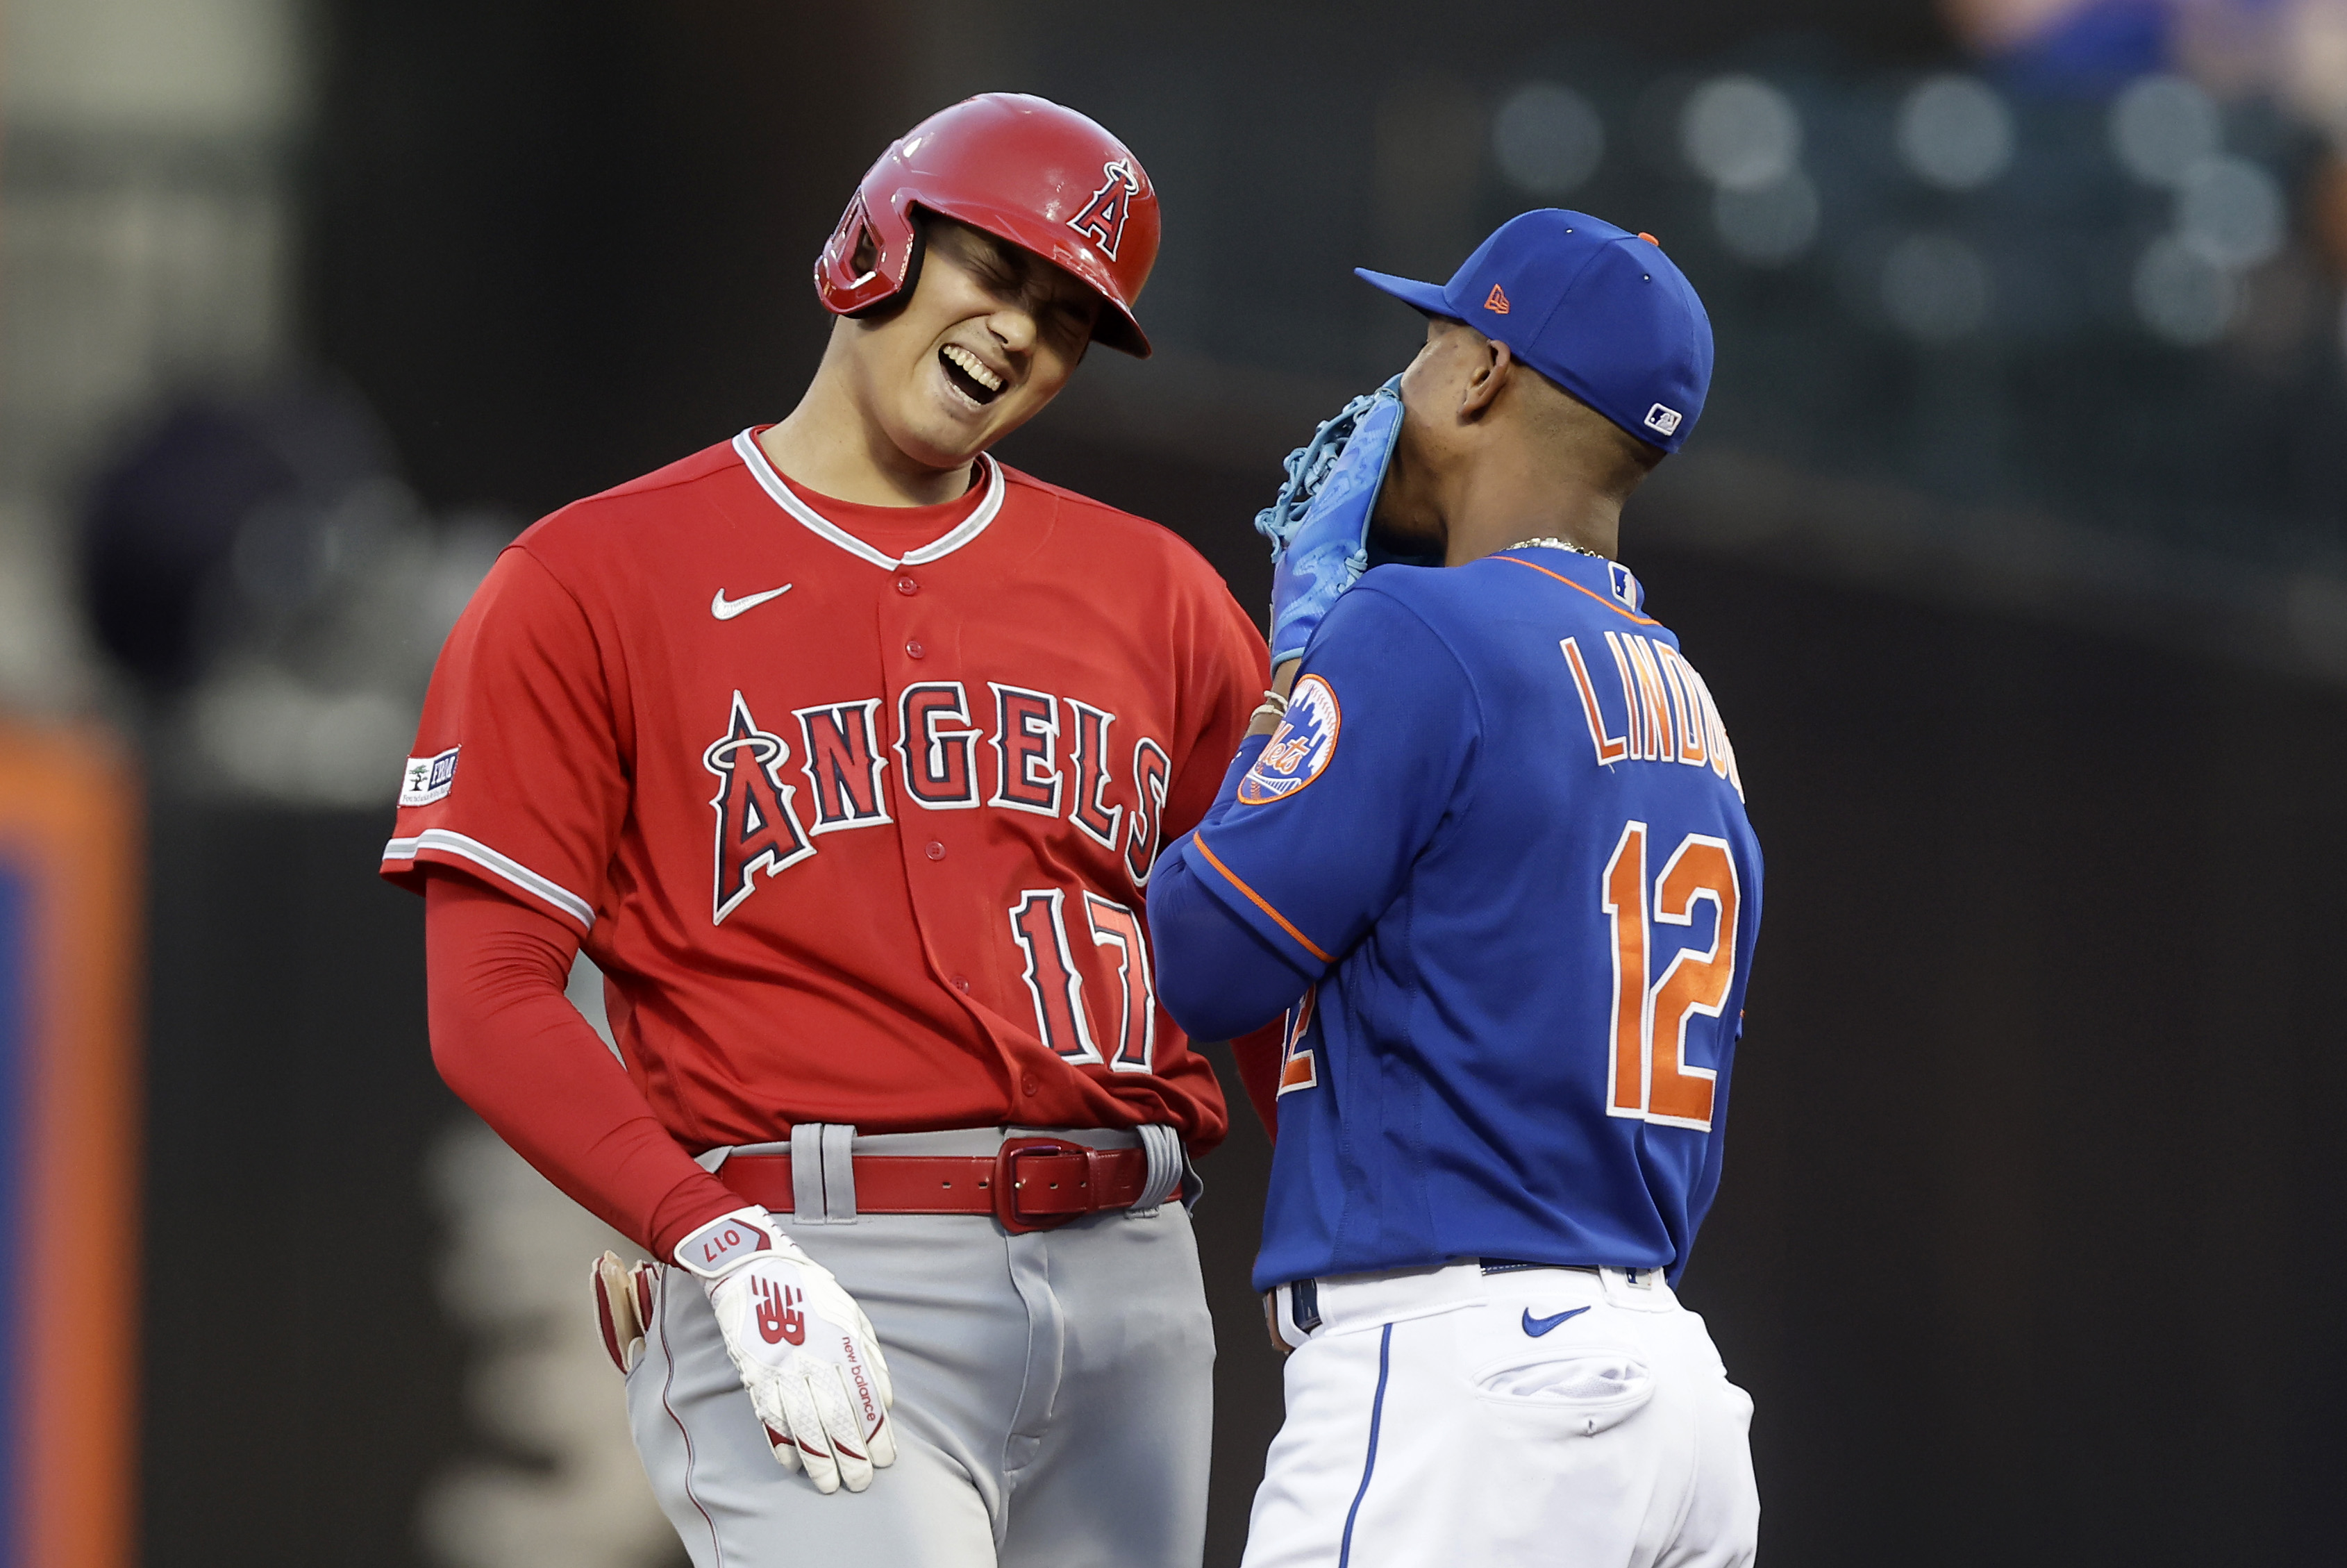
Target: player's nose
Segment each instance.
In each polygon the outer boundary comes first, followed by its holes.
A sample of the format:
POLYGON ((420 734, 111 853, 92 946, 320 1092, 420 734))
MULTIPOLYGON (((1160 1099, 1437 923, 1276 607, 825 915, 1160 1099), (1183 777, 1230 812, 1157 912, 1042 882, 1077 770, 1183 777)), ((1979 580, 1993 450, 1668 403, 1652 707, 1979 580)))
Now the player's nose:
MULTIPOLYGON (((1006 352, 1016 359, 1022 358, 1032 350, 1039 334, 1039 326, 1033 310, 1023 304, 1007 304, 998 308, 988 319, 989 329, 1006 352)), ((1014 363, 1013 371, 1015 378, 1019 366, 1014 363)))

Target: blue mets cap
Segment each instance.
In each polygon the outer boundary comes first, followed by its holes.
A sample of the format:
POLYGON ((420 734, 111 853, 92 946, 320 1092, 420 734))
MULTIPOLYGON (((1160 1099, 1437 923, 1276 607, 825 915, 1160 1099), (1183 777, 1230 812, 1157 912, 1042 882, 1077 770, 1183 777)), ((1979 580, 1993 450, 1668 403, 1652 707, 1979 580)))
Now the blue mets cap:
POLYGON ((1701 414, 1713 366, 1714 344, 1708 316, 1691 284, 1654 240, 1576 211, 1549 209, 1522 213, 1501 226, 1471 255, 1446 285, 1434 285, 1357 268, 1358 277, 1428 313, 1464 323, 1509 345, 1512 353, 1635 436, 1670 453, 1677 450, 1701 414))

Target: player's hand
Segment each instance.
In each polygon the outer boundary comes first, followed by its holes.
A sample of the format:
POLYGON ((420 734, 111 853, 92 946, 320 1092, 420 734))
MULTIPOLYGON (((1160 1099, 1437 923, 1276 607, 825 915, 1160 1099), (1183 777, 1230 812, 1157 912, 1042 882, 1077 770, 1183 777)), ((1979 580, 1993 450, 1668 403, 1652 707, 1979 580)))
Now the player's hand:
POLYGON ((1336 600, 1368 569, 1368 529, 1401 425, 1403 409, 1398 374, 1373 394, 1355 400, 1318 428, 1312 441, 1286 458, 1287 479, 1272 507, 1259 514, 1254 526, 1274 544, 1275 578, 1269 642, 1273 665, 1299 657, 1336 600))
POLYGON ((820 1492, 863 1491, 876 1470, 895 1463, 896 1447, 887 1412, 894 1400, 889 1376, 870 1321, 832 1274, 797 1247, 762 1207, 736 1211, 696 1231, 677 1245, 678 1263, 702 1277, 725 1344, 778 1461, 787 1469, 803 1468, 820 1492))
POLYGON ((599 1325, 607 1353, 622 1375, 630 1373, 643 1355, 647 1327, 652 1314, 653 1265, 641 1261, 631 1267, 608 1248, 590 1266, 590 1286, 598 1310, 599 1325))

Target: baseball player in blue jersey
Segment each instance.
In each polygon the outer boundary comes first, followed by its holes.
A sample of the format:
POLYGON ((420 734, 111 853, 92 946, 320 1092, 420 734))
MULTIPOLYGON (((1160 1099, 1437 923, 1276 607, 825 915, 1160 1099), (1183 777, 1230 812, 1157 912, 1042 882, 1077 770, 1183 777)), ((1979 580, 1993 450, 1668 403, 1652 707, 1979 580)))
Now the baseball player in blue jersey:
POLYGON ((1733 750, 1707 687, 1615 558, 1622 501, 1696 424, 1712 367, 1708 319, 1687 281, 1651 239, 1572 211, 1536 210, 1502 225, 1443 287, 1361 272, 1429 317, 1427 343, 1405 374, 1324 427, 1262 525, 1278 542, 1272 645, 1279 680, 1203 823, 1159 859, 1150 898, 1162 998, 1194 1035, 1229 1039, 1290 1010, 1275 1097, 1278 1139, 1256 1274, 1286 1363, 1286 1415, 1253 1511, 1246 1568, 1420 1568, 1427 1563, 1727 1566, 1753 1561, 1759 1508, 1747 1440, 1751 1405, 1673 1288, 1717 1185, 1733 1055, 1761 905, 1761 866, 1733 750), (1449 569, 1366 564, 1372 518, 1379 547, 1418 552, 1449 569))

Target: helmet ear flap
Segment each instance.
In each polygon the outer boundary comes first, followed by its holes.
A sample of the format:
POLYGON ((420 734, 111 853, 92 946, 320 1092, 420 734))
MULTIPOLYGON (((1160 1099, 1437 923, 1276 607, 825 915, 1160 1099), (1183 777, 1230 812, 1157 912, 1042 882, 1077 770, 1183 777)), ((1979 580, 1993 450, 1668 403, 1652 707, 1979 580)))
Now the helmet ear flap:
POLYGON ((907 296, 917 282, 926 246, 921 212, 908 207, 901 216, 903 262, 891 266, 889 231, 876 220, 861 190, 853 197, 818 258, 814 271, 817 292, 825 307, 839 314, 862 318, 907 296))
POLYGON ((918 283, 926 256, 928 214, 917 207, 910 207, 906 214, 912 231, 902 279, 887 302, 900 305, 910 301, 918 283))

